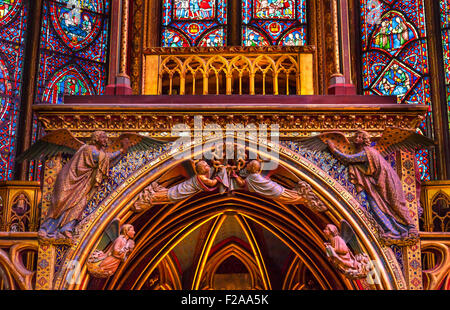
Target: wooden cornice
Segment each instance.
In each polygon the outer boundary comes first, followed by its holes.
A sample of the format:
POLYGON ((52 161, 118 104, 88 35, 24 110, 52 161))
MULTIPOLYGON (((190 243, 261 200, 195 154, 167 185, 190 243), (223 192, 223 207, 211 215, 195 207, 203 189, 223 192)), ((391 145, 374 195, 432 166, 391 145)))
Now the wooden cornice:
POLYGON ((66 97, 64 105, 39 104, 32 108, 47 132, 65 127, 80 137, 89 136, 93 130, 104 130, 113 136, 118 133, 126 131, 145 132, 154 137, 169 137, 173 126, 177 124, 186 124, 194 129, 194 117, 201 115, 203 125, 217 124, 224 129, 227 124, 242 125, 242 129, 249 124, 279 125, 281 137, 285 138, 308 135, 312 132, 335 130, 347 132, 363 129, 377 136, 389 125, 414 130, 422 120, 427 111, 427 107, 423 105, 401 105, 396 103, 393 97, 345 96, 224 96, 208 95, 204 96, 82 96, 66 97))

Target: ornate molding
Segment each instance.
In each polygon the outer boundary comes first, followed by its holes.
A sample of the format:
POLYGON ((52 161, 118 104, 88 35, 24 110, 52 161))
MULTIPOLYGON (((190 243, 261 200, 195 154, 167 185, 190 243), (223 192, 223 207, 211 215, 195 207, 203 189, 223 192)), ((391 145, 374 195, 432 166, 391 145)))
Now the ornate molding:
POLYGON ((313 105, 288 105, 282 106, 269 104, 260 106, 252 105, 208 105, 190 104, 178 105, 174 103, 165 105, 115 105, 79 106, 75 107, 70 105, 52 106, 41 106, 35 108, 39 120, 47 131, 66 128, 74 132, 77 137, 85 137, 90 136, 90 132, 97 130, 104 130, 112 136, 119 134, 124 131, 147 132, 149 136, 164 138, 170 138, 173 125, 185 124, 194 130, 194 116, 201 115, 203 127, 209 124, 218 124, 224 131, 227 124, 235 124, 239 130, 244 130, 248 124, 258 125, 265 124, 270 130, 270 125, 278 124, 281 138, 292 138, 309 135, 313 132, 340 130, 349 133, 358 129, 363 129, 376 136, 388 126, 413 129, 419 124, 425 112, 420 107, 415 108, 396 105, 385 107, 376 106, 372 107, 351 105, 345 106, 313 105))
POLYGON ((25 258, 27 254, 25 253, 35 253, 31 255, 36 255, 38 250, 37 233, 29 232, 0 232, 0 265, 6 272, 6 283, 4 283, 8 289, 33 290, 34 288, 33 277, 36 271, 36 266, 29 266, 29 264, 25 258), (28 269, 31 267, 32 270, 28 269))
POLYGON ((142 87, 142 51, 144 15, 144 5, 143 0, 134 0, 132 3, 133 17, 132 26, 131 33, 132 31, 131 48, 130 75, 130 78, 133 91, 134 94, 140 94, 142 87))
POLYGON ((163 55, 186 54, 208 54, 212 53, 216 54, 243 53, 256 53, 260 54, 271 53, 314 53, 316 50, 315 46, 230 46, 226 47, 181 47, 183 48, 175 47, 149 47, 144 50, 144 54, 155 55, 163 55))

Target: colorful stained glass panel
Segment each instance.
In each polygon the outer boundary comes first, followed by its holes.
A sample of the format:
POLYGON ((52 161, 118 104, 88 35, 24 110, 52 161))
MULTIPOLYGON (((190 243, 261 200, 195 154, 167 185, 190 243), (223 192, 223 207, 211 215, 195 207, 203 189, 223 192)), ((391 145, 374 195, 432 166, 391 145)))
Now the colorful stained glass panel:
MULTIPOLYGON (((428 135, 432 135, 432 125, 431 96, 427 46, 425 16, 423 4, 423 0, 398 1, 360 0, 361 37, 362 53, 362 71, 363 93, 367 95, 397 96, 398 102, 406 104, 422 104, 430 106, 427 119, 420 126, 420 132, 428 135)), ((430 162, 430 154, 426 151, 422 151, 417 154, 418 165, 421 169, 422 180, 427 180, 431 179, 430 162)))
POLYGON ((450 87, 450 0, 440 0, 441 24, 442 41, 443 55, 443 66, 445 78, 446 90, 447 105, 448 113, 448 120, 449 132, 450 130, 450 91, 449 93, 450 87))
POLYGON ((161 44, 164 47, 210 46, 224 46, 226 43, 226 33, 227 13, 226 0, 163 0, 162 11, 162 22, 163 26, 161 44))
POLYGON ((254 0, 253 2, 254 10, 254 14, 255 18, 266 19, 295 19, 296 14, 295 5, 295 0, 254 0))
MULTIPOLYGON (((64 96, 77 95, 101 95, 106 87, 109 37, 110 0, 43 0, 40 41, 40 51, 36 103, 47 103, 60 104, 64 103, 64 96)), ((40 164, 32 162, 29 173, 30 179, 39 179, 40 164)), ((38 137, 39 128, 35 120, 33 128, 33 143, 38 137)))
POLYGON ((216 18, 216 6, 215 0, 201 0, 197 1, 183 0, 175 0, 174 7, 174 20, 210 20, 216 18))
POLYGON ((242 45, 249 46, 259 45, 261 46, 268 45, 301 46, 307 44, 306 5, 306 0, 244 0, 242 3, 242 18, 243 28, 242 45))
POLYGON ((22 74, 24 59, 24 53, 28 12, 27 6, 25 2, 21 0, 0 0, 0 180, 11 180, 13 177, 15 157, 17 123, 19 118, 19 113, 20 99, 22 88, 22 74))
POLYGON ((106 85, 107 71, 107 64, 109 13, 110 2, 106 0, 44 0, 41 36, 41 50, 37 102, 62 103, 63 94, 69 95, 102 94, 106 85), (74 77, 75 71, 80 87, 75 87, 73 92, 68 90, 62 81, 71 81, 74 77), (63 72, 68 75, 65 77, 60 76, 63 72))

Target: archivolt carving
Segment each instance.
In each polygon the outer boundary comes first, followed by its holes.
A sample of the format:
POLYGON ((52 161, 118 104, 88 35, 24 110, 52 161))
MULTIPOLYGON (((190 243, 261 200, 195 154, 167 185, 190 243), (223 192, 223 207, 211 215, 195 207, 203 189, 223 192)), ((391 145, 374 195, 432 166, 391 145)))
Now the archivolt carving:
POLYGON ((450 289, 450 241, 438 240, 421 240, 421 246, 422 254, 426 255, 431 254, 436 265, 434 265, 431 269, 423 271, 424 283, 424 289, 430 290, 445 289, 450 289))
POLYGON ((27 242, 23 242, 23 243, 12 245, 8 252, 0 248, 0 267, 4 272, 6 276, 5 278, 8 279, 8 283, 5 286, 11 289, 16 289, 16 283, 19 289, 24 290, 33 290, 33 276, 35 272, 27 269, 24 265, 22 259, 22 255, 24 251, 33 251, 37 252, 38 248, 36 243, 27 242))
POLYGON ((219 266, 227 259, 231 256, 234 256, 242 262, 249 272, 251 281, 251 289, 262 289, 262 285, 261 274, 260 274, 255 260, 247 251, 237 244, 232 243, 222 249, 214 254, 208 261, 205 267, 204 274, 202 282, 202 289, 216 289, 214 283, 214 277, 219 266))

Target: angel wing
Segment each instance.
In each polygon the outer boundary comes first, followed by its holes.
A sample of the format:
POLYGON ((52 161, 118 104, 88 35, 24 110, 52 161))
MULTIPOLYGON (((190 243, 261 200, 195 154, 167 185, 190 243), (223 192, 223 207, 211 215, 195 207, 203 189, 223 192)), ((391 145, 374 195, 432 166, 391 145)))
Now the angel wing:
POLYGON ((128 139, 130 144, 128 151, 133 152, 146 150, 152 148, 157 148, 161 147, 169 142, 167 142, 144 136, 139 134, 133 133, 124 133, 117 138, 113 139, 108 147, 107 152, 113 152, 117 151, 121 149, 121 141, 124 139, 128 139))
POLYGON ((115 240, 119 237, 120 233, 119 220, 115 218, 109 225, 106 229, 98 245, 97 246, 97 250, 103 251, 115 240))
POLYGON ((346 154, 353 154, 355 151, 353 145, 342 132, 334 131, 330 132, 327 132, 316 135, 315 136, 298 138, 299 140, 304 147, 309 149, 313 151, 324 151, 328 147, 327 142, 329 140, 333 142, 338 150, 346 154))
POLYGON ((344 241, 348 244, 355 254, 363 253, 363 251, 359 244, 358 240, 354 231, 348 222, 344 220, 341 220, 340 227, 340 234, 344 241))
POLYGON ((396 151, 408 151, 435 146, 435 142, 432 140, 418 133, 413 130, 397 128, 398 127, 387 127, 384 131, 382 136, 379 139, 374 147, 384 156, 396 151))
POLYGON ((21 162, 25 160, 33 160, 38 159, 42 157, 47 158, 55 155, 59 153, 68 154, 73 155, 84 143, 73 136, 69 130, 65 129, 59 129, 48 134, 43 137, 35 143, 28 149, 17 157, 16 161, 21 162))

